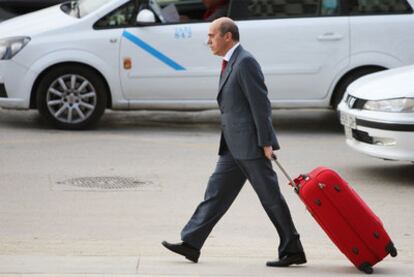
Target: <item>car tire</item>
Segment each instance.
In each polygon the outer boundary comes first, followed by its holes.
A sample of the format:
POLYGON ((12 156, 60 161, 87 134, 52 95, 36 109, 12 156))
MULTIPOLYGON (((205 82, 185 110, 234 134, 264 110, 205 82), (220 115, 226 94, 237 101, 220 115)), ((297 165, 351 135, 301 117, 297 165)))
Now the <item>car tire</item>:
POLYGON ((96 124, 104 112, 107 105, 107 100, 108 90, 102 77, 92 69, 84 66, 74 65, 64 65, 53 68, 46 73, 40 81, 37 89, 36 100, 38 110, 43 117, 56 128, 70 130, 78 130, 90 128, 96 124))
POLYGON ((347 75, 340 81, 335 89, 335 92, 331 100, 331 104, 334 109, 337 109, 337 107, 341 101, 349 85, 356 80, 366 75, 380 71, 385 70, 385 68, 377 67, 365 67, 367 68, 362 68, 352 72, 347 75))

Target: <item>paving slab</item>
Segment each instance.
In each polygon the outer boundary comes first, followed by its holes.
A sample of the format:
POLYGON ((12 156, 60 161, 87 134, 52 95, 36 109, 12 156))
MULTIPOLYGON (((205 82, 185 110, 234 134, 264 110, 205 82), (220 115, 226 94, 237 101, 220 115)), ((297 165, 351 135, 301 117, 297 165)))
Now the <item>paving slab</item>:
MULTIPOLYGON (((246 257, 205 257, 199 263, 195 264, 175 255, 157 257, 151 256, 138 257, 80 256, 0 256, 0 277, 28 276, 33 277, 61 276, 65 277, 94 276, 132 276, 147 277, 170 276, 174 277, 183 276, 189 277, 194 276, 238 276, 242 277, 269 276, 333 276, 337 277, 346 276, 355 276, 363 274, 357 270, 345 260, 327 260, 323 262, 319 260, 310 260, 307 264, 285 268, 270 268, 265 266, 264 258, 246 257)), ((386 260, 374 267, 375 275, 399 277, 413 276, 414 268, 413 263, 394 260, 386 260)))

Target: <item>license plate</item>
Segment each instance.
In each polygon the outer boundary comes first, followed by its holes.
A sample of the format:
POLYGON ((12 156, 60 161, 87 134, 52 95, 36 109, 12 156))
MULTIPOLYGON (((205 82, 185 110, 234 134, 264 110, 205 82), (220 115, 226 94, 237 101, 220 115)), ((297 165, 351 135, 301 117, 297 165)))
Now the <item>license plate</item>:
POLYGON ((356 129, 356 120, 354 115, 353 117, 353 115, 341 112, 340 115, 340 121, 342 125, 351 129, 356 129))

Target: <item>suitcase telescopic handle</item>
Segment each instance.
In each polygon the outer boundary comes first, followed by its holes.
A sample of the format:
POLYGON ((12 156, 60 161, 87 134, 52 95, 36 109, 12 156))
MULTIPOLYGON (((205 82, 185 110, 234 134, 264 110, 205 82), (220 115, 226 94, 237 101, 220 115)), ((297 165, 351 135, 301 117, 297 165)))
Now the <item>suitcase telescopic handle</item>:
POLYGON ((276 164, 282 172, 284 175, 288 180, 290 184, 290 185, 294 187, 296 192, 298 193, 299 191, 299 186, 295 183, 291 177, 278 160, 276 156, 277 155, 272 154, 272 159, 276 164))

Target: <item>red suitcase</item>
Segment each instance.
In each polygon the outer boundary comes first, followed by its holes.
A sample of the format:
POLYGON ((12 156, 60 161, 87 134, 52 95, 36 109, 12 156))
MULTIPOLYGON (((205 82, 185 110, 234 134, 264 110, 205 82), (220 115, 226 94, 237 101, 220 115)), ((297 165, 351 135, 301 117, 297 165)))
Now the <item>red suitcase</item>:
POLYGON ((389 236, 385 230, 381 221, 353 189, 333 170, 323 167, 318 167, 308 174, 300 176, 293 181, 275 158, 276 163, 287 178, 304 203, 311 214, 335 244, 359 270, 369 274, 373 272, 372 267, 384 258, 389 254, 393 257, 397 256, 397 251, 389 236))

